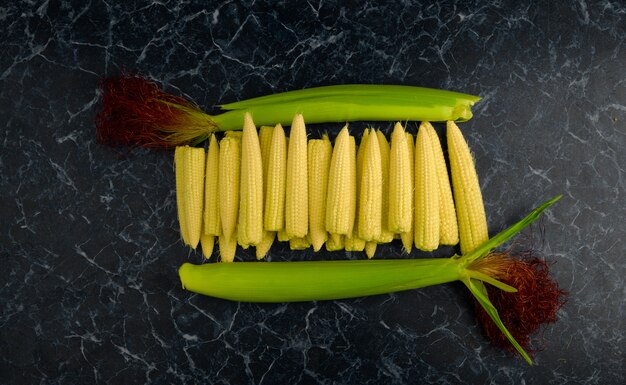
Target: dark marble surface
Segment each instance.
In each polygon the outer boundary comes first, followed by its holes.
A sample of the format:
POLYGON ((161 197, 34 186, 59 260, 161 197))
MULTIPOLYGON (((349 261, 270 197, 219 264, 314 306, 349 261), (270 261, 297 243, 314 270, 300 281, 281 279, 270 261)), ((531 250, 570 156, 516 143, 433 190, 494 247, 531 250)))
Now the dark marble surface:
MULTIPOLYGON (((626 167, 626 8, 623 1, 445 1, 432 4, 409 1, 395 3, 316 1, 294 3, 263 1, 184 2, 154 1, 134 5, 120 2, 47 1, 7 2, 0 6, 0 161, 0 384, 154 383, 159 384, 411 384, 415 383, 568 384, 624 384, 624 355, 626 167), (560 193, 565 196, 530 233, 538 250, 553 262, 554 276, 571 295, 557 323, 546 328, 536 339, 542 347, 532 368, 517 357, 491 346, 476 325, 470 299, 462 285, 447 285, 391 295, 331 302, 262 305, 229 302, 194 295, 181 289, 176 268, 184 261, 201 262, 200 254, 188 251, 178 239, 171 153, 144 150, 116 151, 95 143, 94 118, 99 103, 98 78, 118 74, 123 70, 135 70, 212 110, 215 104, 273 92, 324 84, 357 82, 419 85, 457 90, 483 96, 472 120, 462 126, 475 154, 492 233, 511 224, 537 204, 560 193)), ((288 255, 284 244, 272 248, 271 259, 312 259, 311 251, 288 255)), ((314 258, 358 258, 344 253, 324 254, 314 258)), ((398 244, 386 249, 390 257, 399 255, 398 244)), ((338 124, 314 129, 336 132, 338 124)))

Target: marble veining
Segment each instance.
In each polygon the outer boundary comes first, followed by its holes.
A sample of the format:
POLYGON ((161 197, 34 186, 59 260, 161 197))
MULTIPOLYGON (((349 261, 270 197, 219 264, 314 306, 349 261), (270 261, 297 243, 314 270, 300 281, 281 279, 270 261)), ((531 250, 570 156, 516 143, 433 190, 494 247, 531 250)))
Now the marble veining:
MULTIPOLYGON (((297 384, 624 384, 625 276, 626 160, 626 7, 623 1, 441 1, 437 2, 245 1, 167 1, 123 2, 52 0, 0 4, 0 166, 0 384, 136 384, 297 384), (475 155, 492 233, 512 223, 537 204, 559 193, 564 197, 526 235, 526 241, 553 263, 554 276, 571 295, 557 322, 539 333, 535 367, 489 344, 474 321, 473 304, 462 285, 446 285, 407 292, 351 300, 289 304, 245 304, 203 297, 181 290, 176 269, 184 261, 202 262, 201 254, 184 248, 178 237, 171 152, 104 148, 95 142, 94 117, 99 105, 98 80, 124 71, 137 72, 163 84, 168 91, 182 94, 214 113, 216 104, 273 92, 336 83, 376 83, 422 85, 482 95, 473 119, 462 126, 475 155)), ((290 252, 285 245, 274 245, 270 260, 295 260, 361 258, 357 253, 290 252)), ((339 125, 311 126, 310 135, 337 134, 339 125)), ((381 248, 386 257, 402 257, 397 243, 381 248)), ((449 256, 453 249, 440 249, 434 255, 449 256)), ((353 123, 352 130, 364 129, 366 123, 353 123)), ((376 124, 388 133, 392 123, 376 124)), ((251 259, 250 252, 241 252, 239 259, 251 259)))

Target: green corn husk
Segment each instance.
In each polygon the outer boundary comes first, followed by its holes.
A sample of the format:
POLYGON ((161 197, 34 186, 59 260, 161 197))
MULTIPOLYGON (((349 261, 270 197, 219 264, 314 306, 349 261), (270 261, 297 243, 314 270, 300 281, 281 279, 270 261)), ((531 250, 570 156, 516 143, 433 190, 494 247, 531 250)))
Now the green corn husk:
POLYGON ((311 88, 274 94, 221 105, 224 112, 216 115, 207 114, 186 99, 166 93, 155 84, 136 76, 123 77, 106 79, 101 83, 102 93, 102 108, 96 117, 98 138, 100 142, 112 145, 137 145, 158 148, 170 148, 185 144, 197 144, 209 137, 212 132, 218 131, 241 130, 244 114, 249 111, 257 125, 277 125, 289 126, 295 114, 303 114, 306 124, 357 121, 466 121, 472 117, 471 108, 481 97, 449 91, 418 87, 394 85, 339 85, 311 88))
POLYGON ((480 271, 473 269, 476 263, 496 247, 507 241, 535 220, 547 208, 558 200, 560 195, 544 203, 520 221, 495 236, 468 255, 432 259, 320 261, 300 262, 247 262, 230 264, 214 263, 201 265, 183 264, 178 271, 183 288, 201 294, 230 300, 248 302, 286 302, 342 299, 394 292, 457 281, 462 281, 485 309, 493 321, 527 362, 532 363, 530 357, 507 330, 489 299, 483 281, 507 292, 515 292, 516 289, 480 271))

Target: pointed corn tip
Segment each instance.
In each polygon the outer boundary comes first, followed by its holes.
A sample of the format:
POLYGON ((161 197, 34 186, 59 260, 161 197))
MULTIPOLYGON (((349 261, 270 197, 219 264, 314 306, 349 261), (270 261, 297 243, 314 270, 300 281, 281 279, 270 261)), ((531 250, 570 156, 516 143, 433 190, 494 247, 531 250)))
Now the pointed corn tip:
POLYGON ((256 128, 253 121, 252 115, 250 112, 246 112, 244 115, 244 122, 243 127, 244 131, 247 127, 247 129, 254 128, 256 131, 256 128))
POLYGON ((398 123, 395 123, 393 133, 392 131, 392 136, 403 135, 404 137, 405 130, 401 123, 400 122, 396 122, 398 123))
POLYGON ((298 125, 304 125, 305 123, 304 119, 302 114, 295 114, 292 123, 292 127, 298 125))

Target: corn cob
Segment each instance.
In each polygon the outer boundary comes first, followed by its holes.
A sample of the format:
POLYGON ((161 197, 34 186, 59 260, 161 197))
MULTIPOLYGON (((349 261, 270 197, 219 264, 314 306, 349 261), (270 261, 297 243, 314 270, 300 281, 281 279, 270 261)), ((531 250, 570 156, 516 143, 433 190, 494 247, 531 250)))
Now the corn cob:
POLYGON ((205 152, 203 148, 195 148, 187 146, 176 147, 175 153, 177 188, 177 199, 179 207, 182 206, 182 213, 179 211, 179 221, 181 224, 181 228, 183 240, 186 244, 195 249, 199 242, 202 231, 204 195, 205 163, 205 152))
POLYGON ((377 242, 370 241, 365 243, 365 251, 368 258, 368 259, 372 259, 375 255, 375 252, 377 248, 377 242))
POLYGON ((289 241, 291 251, 292 250, 304 250, 310 247, 311 243, 308 236, 304 236, 306 237, 297 237, 291 238, 289 241))
POLYGON ((220 216, 222 231, 220 235, 220 251, 225 247, 229 249, 232 248, 232 241, 234 238, 236 244, 236 231, 239 206, 240 163, 240 139, 234 135, 227 135, 220 141, 219 162, 219 174, 220 216))
POLYGON ((327 251, 336 251, 345 249, 345 237, 344 235, 331 233, 329 236, 328 240, 326 241, 325 246, 327 251))
POLYGON ((203 254, 206 259, 210 258, 213 252, 215 241, 215 237, 220 235, 219 200, 218 181, 219 171, 219 145, 214 133, 209 139, 209 146, 206 158, 205 185, 205 197, 203 221, 203 230, 200 239, 203 254))
POLYGON ((393 233, 389 229, 388 215, 389 211, 389 162, 390 148, 389 143, 382 131, 378 130, 376 132, 381 155, 382 177, 383 186, 382 195, 382 205, 381 228, 381 235, 377 243, 390 243, 393 239, 393 233))
POLYGON ((232 137, 241 140, 243 135, 242 131, 228 131, 224 133, 224 137, 232 137))
POLYGON ((411 159, 409 166, 410 170, 411 182, 411 212, 412 219, 411 224, 409 230, 400 234, 404 250, 407 254, 411 253, 414 241, 414 230, 413 232, 414 224, 414 180, 415 176, 414 169, 414 138, 412 134, 408 132, 405 132, 407 146, 409 155, 409 159, 411 159))
POLYGON ((219 242, 220 260, 223 262, 233 262, 235 256, 237 245, 237 234, 236 230, 228 239, 223 235, 219 235, 219 242))
POLYGON ((454 196, 458 221, 461 254, 466 255, 489 239, 487 223, 481 191, 473 159, 468 146, 455 122, 448 121, 447 126, 447 139, 454 196))
POLYGON ((411 175, 410 163, 414 160, 409 157, 409 150, 404 129, 400 123, 396 123, 391 138, 391 144, 389 174, 389 212, 388 223, 390 232, 401 233, 406 232, 411 228, 411 224, 413 220, 412 210, 413 200, 413 181, 411 175))
POLYGON ((264 229, 271 231, 278 231, 284 228, 285 193, 286 185, 287 151, 286 137, 282 127, 279 123, 274 129, 272 137, 268 156, 267 179, 267 189, 265 195, 264 229))
POLYGON ((277 231, 277 237, 278 241, 283 242, 288 242, 290 238, 285 230, 283 229, 284 230, 277 231))
POLYGON ((359 237, 365 241, 373 241, 377 240, 381 237, 382 221, 382 199, 383 189, 382 170, 381 153, 379 145, 378 137, 372 130, 372 134, 368 137, 364 148, 363 165, 360 188, 358 233, 359 237))
POLYGON ((326 216, 326 228, 329 233, 345 235, 350 233, 354 223, 356 195, 356 152, 354 138, 349 135, 347 126, 344 126, 335 140, 335 145, 333 150, 329 173, 326 216))
POLYGON ((344 241, 344 247, 345 251, 360 252, 364 250, 366 242, 363 239, 359 238, 357 233, 353 230, 352 234, 345 236, 344 241))
POLYGON ((261 149, 261 155, 263 167, 263 194, 264 198, 268 189, 268 182, 267 180, 268 176, 269 160, 271 152, 271 146, 272 138, 274 131, 274 126, 262 126, 259 130, 259 141, 261 149))
POLYGON ((263 237, 260 243, 257 244, 255 249, 256 255, 257 260, 261 260, 266 256, 270 249, 276 237, 276 231, 263 231, 263 237))
POLYGON ((242 134, 241 166, 240 199, 238 234, 239 239, 243 244, 254 245, 258 244, 261 240, 263 236, 263 167, 260 144, 256 128, 250 114, 246 113, 244 116, 244 122, 242 134))
POLYGON ((349 178, 351 185, 350 194, 349 196, 350 200, 348 206, 349 209, 348 214, 348 224, 349 226, 347 234, 351 234, 353 232, 356 214, 356 207, 357 197, 356 193, 357 189, 357 184, 356 180, 357 176, 356 171, 356 140, 354 136, 350 134, 349 139, 349 160, 350 160, 348 164, 350 168, 349 178))
POLYGON ((324 135, 322 139, 316 140, 309 140, 308 145, 309 213, 309 237, 315 251, 319 251, 328 238, 325 223, 327 191, 328 189, 328 178, 330 165, 332 154, 332 145, 327 135, 324 135))
POLYGON ((427 122, 422 122, 417 135, 415 149, 415 214, 414 235, 415 247, 422 250, 429 251, 435 250, 439 244, 439 231, 440 221, 439 200, 437 172, 435 158, 429 131, 434 130, 431 124, 427 122))
POLYGON ((176 191, 177 213, 181 237, 185 245, 189 244, 185 212, 185 194, 184 194, 186 182, 184 176, 185 174, 183 169, 184 165, 184 152, 185 150, 183 146, 179 146, 175 148, 174 163, 175 169, 176 191))
MULTIPOLYGON (((258 260, 263 259, 270 249, 276 236, 275 231, 267 231, 265 228, 265 218, 267 211, 267 202, 265 201, 267 197, 269 172, 269 162, 271 151, 272 137, 274 133, 274 127, 270 126, 262 126, 259 131, 259 140, 261 148, 261 154, 263 169, 263 198, 264 202, 263 223, 263 234, 261 242, 256 245, 256 257, 258 260)), ((277 189, 268 191, 282 191, 283 203, 284 205, 284 182, 282 190, 277 189)), ((285 170, 286 166, 286 158, 281 164, 282 169, 285 170)), ((284 215, 284 211, 281 211, 281 215, 284 215)), ((284 181, 284 174, 283 176, 283 183, 284 181)), ((284 154, 286 156, 286 150, 284 154)))
POLYGON ((200 242, 202 250, 203 255, 206 259, 210 258, 213 252, 215 240, 215 236, 211 235, 209 235, 203 232, 200 237, 200 242))
POLYGON ((207 235, 219 236, 220 232, 219 199, 219 145, 214 133, 210 138, 206 163, 205 184, 204 224, 204 229, 203 233, 207 235))
POLYGON ((368 140, 370 130, 366 127, 361 137, 361 141, 356 154, 356 188, 355 217, 354 224, 351 233, 346 235, 344 243, 346 251, 363 251, 365 246, 365 240, 359 237, 359 233, 360 201, 362 179, 366 145, 368 140))
POLYGON ((440 244, 447 245, 456 245, 459 241, 458 229, 456 213, 450 184, 449 175, 440 141, 435 129, 429 131, 435 158, 438 181, 440 217, 440 244))
POLYGON ((288 150, 286 174, 285 222, 285 229, 288 237, 303 237, 307 235, 308 231, 308 176, 307 145, 306 128, 302 114, 297 114, 294 118, 292 123, 288 150))

